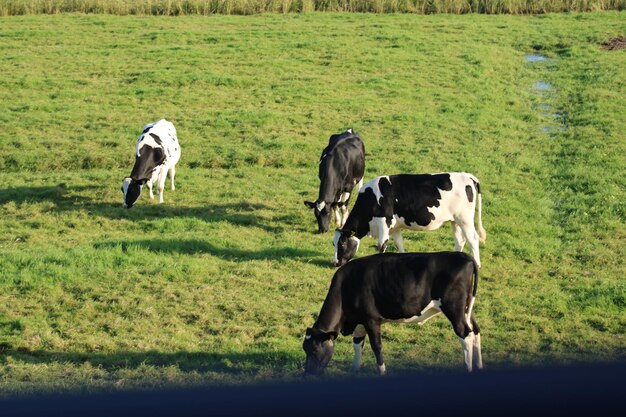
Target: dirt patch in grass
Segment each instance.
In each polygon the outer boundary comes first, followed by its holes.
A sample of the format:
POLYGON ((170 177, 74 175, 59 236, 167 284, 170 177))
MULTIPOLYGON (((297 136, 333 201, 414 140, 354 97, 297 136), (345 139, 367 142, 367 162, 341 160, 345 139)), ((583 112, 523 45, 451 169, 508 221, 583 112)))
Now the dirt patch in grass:
POLYGON ((620 36, 622 37, 617 37, 610 40, 606 42, 602 43, 603 49, 608 50, 617 50, 626 49, 626 36, 620 36))

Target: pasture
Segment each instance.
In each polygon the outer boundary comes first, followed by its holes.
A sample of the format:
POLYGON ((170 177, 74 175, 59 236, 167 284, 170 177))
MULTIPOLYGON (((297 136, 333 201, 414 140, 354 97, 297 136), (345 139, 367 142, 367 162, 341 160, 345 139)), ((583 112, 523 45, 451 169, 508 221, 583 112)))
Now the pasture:
MULTIPOLYGON (((482 265, 475 310, 482 332, 485 368, 621 360, 626 353, 625 215, 626 93, 626 50, 607 51, 601 44, 626 32, 624 12, 532 16, 311 14, 293 15, 146 17, 70 14, 0 17, 0 395, 77 391, 116 390, 202 384, 237 384, 300 378, 304 356, 301 346, 305 328, 315 321, 335 269, 330 266, 332 233, 317 236, 313 215, 302 202, 316 197, 318 156, 331 134, 353 127, 362 136, 367 150, 365 180, 381 174, 468 171, 480 178, 487 243, 481 246, 482 265), (176 125, 182 149, 175 192, 166 188, 163 206, 143 196, 131 210, 122 209, 121 179, 132 169, 134 144, 144 124, 165 117, 176 125), (539 54, 550 59, 529 62, 527 54, 539 54)), ((389 374, 463 371, 461 346, 444 318, 440 316, 424 325, 383 325, 383 347, 389 374)), ((452 230, 447 227, 432 233, 404 232, 407 251, 453 250, 452 230)), ((340 337, 328 374, 348 378, 352 356, 351 338, 340 337)), ((365 347, 363 377, 375 375, 374 359, 369 346, 365 347)), ((374 239, 364 239, 358 256, 374 253, 374 239)))

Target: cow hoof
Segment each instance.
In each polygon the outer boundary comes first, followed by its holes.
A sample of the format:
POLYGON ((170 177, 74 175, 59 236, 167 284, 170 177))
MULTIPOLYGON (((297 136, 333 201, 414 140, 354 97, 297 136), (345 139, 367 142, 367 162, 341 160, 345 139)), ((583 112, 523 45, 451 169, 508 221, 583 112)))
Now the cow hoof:
POLYGON ((352 372, 357 373, 361 371, 361 370, 366 366, 362 363, 357 366, 352 365, 351 370, 352 372))
POLYGON ((378 374, 381 376, 386 376, 387 373, 386 368, 384 364, 378 366, 378 374))

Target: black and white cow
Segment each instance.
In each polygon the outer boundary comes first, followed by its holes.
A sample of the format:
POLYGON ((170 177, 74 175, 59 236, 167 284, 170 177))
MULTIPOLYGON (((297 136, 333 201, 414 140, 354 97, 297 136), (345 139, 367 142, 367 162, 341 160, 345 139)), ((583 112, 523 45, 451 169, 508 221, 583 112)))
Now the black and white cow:
POLYGON ((381 253, 386 250, 389 236, 391 236, 399 252, 404 252, 401 230, 406 229, 431 231, 437 229, 447 222, 452 222, 456 250, 461 252, 467 240, 477 263, 480 268, 479 241, 484 242, 486 238, 486 232, 482 225, 482 200, 479 182, 475 176, 465 173, 441 173, 434 174, 380 176, 368 182, 360 191, 354 206, 343 227, 336 231, 333 241, 335 252, 333 262, 335 266, 343 265, 356 254, 361 239, 368 234, 378 238, 378 248, 381 253), (478 234, 474 225, 474 214, 478 205, 478 234))
POLYGON ((335 221, 339 227, 343 226, 348 214, 347 205, 354 187, 361 188, 365 165, 365 149, 361 138, 350 129, 344 132, 330 137, 328 146, 323 150, 319 164, 319 173, 320 185, 318 198, 315 202, 305 201, 305 205, 313 209, 318 225, 318 233, 328 232, 331 218, 331 211, 334 211, 335 221))
POLYGON ((124 208, 131 208, 139 197, 144 183, 148 186, 150 199, 153 199, 152 184, 156 180, 159 194, 159 203, 163 203, 163 193, 168 169, 170 173, 171 189, 174 190, 175 164, 180 160, 181 150, 174 125, 164 118, 154 123, 146 125, 136 143, 135 154, 135 164, 129 177, 124 178, 122 185, 122 191, 124 195, 124 208))
POLYGON ((334 341, 339 333, 345 336, 352 334, 355 354, 352 370, 360 369, 365 336, 369 337, 371 346, 375 355, 379 373, 384 375, 386 370, 382 355, 381 324, 387 322, 416 323, 421 324, 441 312, 448 318, 461 343, 467 370, 471 372, 474 363, 478 369, 482 368, 480 332, 473 313, 478 279, 478 266, 470 255, 460 252, 441 252, 437 253, 409 253, 377 254, 357 259, 346 264, 335 273, 317 320, 312 327, 306 330, 303 348, 306 353, 305 373, 322 374, 334 353, 334 341))

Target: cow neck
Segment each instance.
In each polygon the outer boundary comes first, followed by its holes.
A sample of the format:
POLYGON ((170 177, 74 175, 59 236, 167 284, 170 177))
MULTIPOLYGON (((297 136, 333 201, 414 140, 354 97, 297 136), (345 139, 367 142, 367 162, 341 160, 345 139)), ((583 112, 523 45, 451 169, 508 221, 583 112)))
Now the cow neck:
POLYGON ((322 160, 322 165, 320 168, 320 185, 318 197, 318 202, 325 202, 329 204, 337 200, 338 193, 338 188, 335 180, 335 176, 328 172, 330 169, 330 164, 328 158, 333 158, 329 154, 323 162, 322 160))
POLYGON ((313 327, 325 332, 339 332, 343 323, 342 304, 340 285, 337 278, 338 274, 336 274, 332 281, 330 289, 321 309, 319 316, 313 327))
POLYGON ((367 228, 362 227, 357 215, 353 216, 354 210, 349 214, 347 221, 342 228, 341 231, 350 235, 355 234, 353 235, 359 239, 362 239, 368 232, 367 228))
POLYGON ((149 179, 151 178, 151 175, 147 175, 147 173, 139 167, 136 165, 130 175, 130 178, 134 181, 144 183, 149 179), (137 168, 136 170, 135 167, 137 167, 137 168))
POLYGON ((155 167, 150 168, 146 162, 147 161, 142 161, 138 158, 137 158, 134 166, 132 172, 131 170, 130 178, 135 181, 140 182, 143 184, 151 178, 155 167))
POLYGON ((135 163, 130 176, 133 180, 144 183, 152 177, 152 175, 157 167, 165 162, 165 153, 163 148, 155 148, 149 145, 145 145, 142 147, 141 156, 135 156, 135 163))

